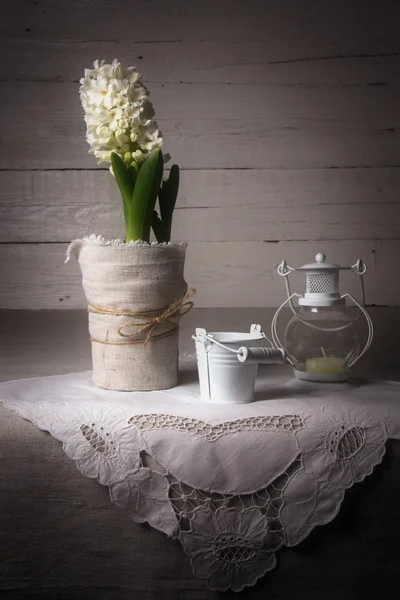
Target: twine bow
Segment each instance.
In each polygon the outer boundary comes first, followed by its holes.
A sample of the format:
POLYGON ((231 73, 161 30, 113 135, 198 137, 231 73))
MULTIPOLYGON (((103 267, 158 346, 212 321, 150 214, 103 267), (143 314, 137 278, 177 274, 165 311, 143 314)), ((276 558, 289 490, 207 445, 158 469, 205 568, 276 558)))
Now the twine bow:
POLYGON ((88 312, 96 314, 107 315, 138 317, 148 320, 138 323, 126 323, 120 326, 117 331, 119 336, 125 338, 130 338, 125 341, 104 341, 91 337, 91 341, 106 344, 115 344, 119 345, 140 343, 143 339, 135 339, 142 333, 148 329, 147 335, 143 342, 144 349, 150 340, 162 337, 169 335, 179 328, 178 324, 170 320, 170 317, 179 312, 179 317, 186 314, 193 308, 193 303, 190 299, 195 293, 196 289, 190 289, 184 296, 174 302, 166 308, 146 312, 126 311, 121 311, 95 305, 88 302, 88 312), (168 330, 161 333, 154 333, 154 329, 160 324, 165 324, 171 326, 168 330), (124 333, 124 329, 134 327, 139 329, 131 333, 124 333))

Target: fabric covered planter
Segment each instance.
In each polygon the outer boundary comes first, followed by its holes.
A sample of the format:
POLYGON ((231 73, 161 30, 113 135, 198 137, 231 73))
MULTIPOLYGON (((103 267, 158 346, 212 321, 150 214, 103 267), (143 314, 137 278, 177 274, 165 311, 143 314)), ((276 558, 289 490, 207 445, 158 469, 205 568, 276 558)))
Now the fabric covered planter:
POLYGON ((93 381, 100 388, 128 391, 167 389, 178 384, 178 337, 180 315, 191 308, 191 302, 187 300, 187 285, 184 279, 185 243, 157 243, 133 242, 125 243, 121 240, 106 241, 98 235, 72 241, 67 252, 67 262, 73 252, 81 267, 83 288, 88 302, 89 320, 89 329, 92 345, 93 381))

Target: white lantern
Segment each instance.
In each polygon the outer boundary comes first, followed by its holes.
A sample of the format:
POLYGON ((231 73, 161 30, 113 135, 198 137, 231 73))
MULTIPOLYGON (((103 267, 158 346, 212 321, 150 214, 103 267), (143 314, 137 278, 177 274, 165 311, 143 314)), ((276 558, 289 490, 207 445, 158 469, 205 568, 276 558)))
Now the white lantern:
POLYGON ((348 378, 349 370, 369 348, 373 337, 373 325, 370 317, 365 308, 365 297, 363 277, 367 267, 360 258, 352 267, 345 267, 332 263, 327 263, 325 255, 321 253, 316 255, 316 262, 294 269, 284 261, 277 268, 278 274, 285 278, 287 298, 277 311, 272 322, 272 338, 276 347, 286 351, 287 357, 294 369, 295 376, 300 380, 323 382, 335 382, 344 381, 348 378), (349 294, 339 295, 339 271, 352 269, 360 278, 362 293, 362 304, 349 294), (346 298, 353 301, 367 321, 368 327, 368 337, 363 350, 360 349, 360 340, 357 328, 358 317, 353 319, 346 310, 346 298), (290 292, 289 276, 294 270, 304 272, 306 276, 306 291, 303 295, 290 292), (277 322, 280 312, 288 304, 294 314, 286 327, 283 344, 279 338, 277 331, 277 322), (298 298, 298 307, 294 307, 293 298, 298 298))

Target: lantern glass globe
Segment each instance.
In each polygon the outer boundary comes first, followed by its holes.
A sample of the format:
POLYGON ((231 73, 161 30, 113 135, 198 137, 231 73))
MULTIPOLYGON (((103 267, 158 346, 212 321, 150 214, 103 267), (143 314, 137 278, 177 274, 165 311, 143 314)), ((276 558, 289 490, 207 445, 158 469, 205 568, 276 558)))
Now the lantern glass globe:
POLYGON ((360 345, 360 339, 353 319, 347 314, 344 306, 315 307, 303 306, 296 315, 292 317, 286 328, 284 342, 285 349, 294 362, 294 369, 297 377, 311 381, 345 381, 348 376, 349 365, 359 353, 360 345))

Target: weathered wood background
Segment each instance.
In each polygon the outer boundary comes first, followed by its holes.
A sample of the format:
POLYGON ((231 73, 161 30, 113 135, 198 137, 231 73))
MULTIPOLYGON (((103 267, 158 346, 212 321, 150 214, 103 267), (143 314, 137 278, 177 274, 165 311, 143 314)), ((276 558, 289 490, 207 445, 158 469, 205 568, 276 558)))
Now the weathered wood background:
MULTIPOLYGON (((123 237, 121 202, 112 177, 87 152, 84 121, 78 95, 79 79, 95 58, 118 59, 139 68, 150 91, 167 150, 182 169, 182 184, 174 223, 173 238, 189 241, 186 280, 198 289, 197 306, 278 306, 284 295, 283 281, 275 275, 274 266, 284 258, 295 265, 310 261, 317 251, 324 250, 333 261, 353 264, 359 255, 368 263, 367 294, 368 304, 399 305, 400 193, 400 6, 399 0, 228 0, 13 0, 2 7, 0 81, 1 148, 0 157, 0 308, 77 308, 85 306, 77 264, 63 265, 66 246, 71 239, 94 232, 113 237, 123 237)), ((357 282, 345 277, 343 288, 356 293, 357 282)))

